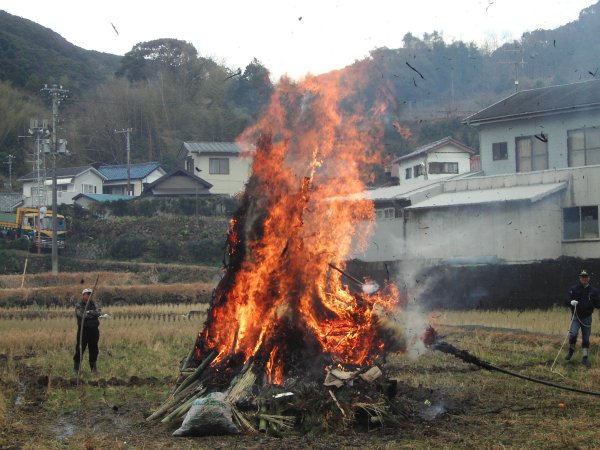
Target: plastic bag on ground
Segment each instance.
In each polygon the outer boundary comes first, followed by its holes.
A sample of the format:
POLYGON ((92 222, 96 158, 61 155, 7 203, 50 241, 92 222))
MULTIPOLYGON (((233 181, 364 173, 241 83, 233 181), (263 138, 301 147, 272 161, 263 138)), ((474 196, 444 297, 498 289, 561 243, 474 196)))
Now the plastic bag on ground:
POLYGON ((218 392, 213 392, 204 397, 195 400, 186 415, 183 422, 179 428, 173 432, 173 436, 194 436, 217 435, 238 434, 240 431, 234 423, 232 417, 232 409, 230 403, 225 400, 225 394, 218 392))

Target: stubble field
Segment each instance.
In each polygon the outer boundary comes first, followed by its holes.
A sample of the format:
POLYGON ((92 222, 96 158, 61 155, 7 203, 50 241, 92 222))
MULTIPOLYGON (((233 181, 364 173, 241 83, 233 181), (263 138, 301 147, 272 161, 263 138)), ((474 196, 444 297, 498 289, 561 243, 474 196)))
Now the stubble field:
MULTIPOLYGON (((483 369, 437 351, 429 351, 417 358, 390 353, 382 367, 385 375, 398 381, 398 394, 410 413, 402 417, 396 426, 366 430, 347 421, 344 428, 332 428, 323 423, 311 432, 301 435, 290 432, 276 437, 270 434, 195 438, 175 438, 170 435, 178 424, 149 423, 145 420, 165 399, 174 386, 180 362, 188 353, 204 320, 202 313, 187 313, 206 310, 206 303, 115 305, 102 308, 113 317, 101 323, 99 373, 93 375, 85 362, 80 385, 71 371, 76 329, 72 306, 15 306, 0 308, 0 448, 11 448, 370 448, 377 449, 412 448, 600 448, 600 438, 596 426, 600 411, 600 397, 556 389, 483 369)), ((580 365, 578 352, 573 362, 563 361, 564 348, 552 370, 550 370, 568 330, 569 310, 517 311, 430 312, 427 318, 446 341, 490 363, 531 377, 592 391, 600 391, 600 339, 597 332, 592 334, 591 370, 580 365)))

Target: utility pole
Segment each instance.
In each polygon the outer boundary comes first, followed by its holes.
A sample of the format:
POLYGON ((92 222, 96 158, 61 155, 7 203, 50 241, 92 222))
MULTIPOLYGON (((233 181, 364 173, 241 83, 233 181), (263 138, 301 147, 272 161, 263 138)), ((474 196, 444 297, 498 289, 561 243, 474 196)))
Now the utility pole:
POLYGON ((8 164, 9 176, 9 182, 8 187, 10 192, 12 193, 13 189, 12 188, 12 161, 15 157, 14 155, 10 154, 7 156, 8 161, 4 164, 8 164))
POLYGON ((118 130, 113 131, 116 133, 126 133, 126 138, 127 160, 127 176, 126 195, 133 195, 133 194, 130 190, 130 180, 131 176, 130 171, 130 134, 132 130, 132 128, 126 128, 128 129, 118 130))
MULTIPOLYGON (((37 252, 42 253, 42 246, 41 233, 42 227, 41 223, 46 210, 47 200, 47 195, 45 182, 46 178, 45 161, 45 157, 43 156, 41 138, 44 137, 44 144, 46 140, 45 137, 49 134, 48 125, 48 121, 45 119, 40 120, 31 118, 30 121, 29 133, 35 138, 35 148, 33 156, 33 173, 36 174, 36 185, 31 190, 31 206, 35 206, 38 212, 37 241, 37 252)), ((44 149, 49 146, 43 145, 44 149)))
MULTIPOLYGON (((503 61, 497 63, 501 64, 513 64, 515 72, 514 75, 514 80, 515 92, 518 92, 519 88, 519 64, 523 70, 526 63, 524 60, 523 47, 518 48, 503 50, 505 52, 510 52, 515 53, 519 52, 521 55, 521 61, 516 60, 512 61, 503 61)), ((524 70, 521 71, 524 72, 524 70)))
POLYGON ((31 194, 32 200, 31 206, 35 206, 39 211, 39 207, 46 206, 48 202, 45 183, 46 177, 46 172, 44 152, 47 146, 42 141, 49 135, 48 123, 47 119, 32 119, 30 121, 29 134, 35 138, 35 147, 33 157, 33 171, 36 176, 35 195, 34 194, 33 189, 31 194))
POLYGON ((56 126, 58 115, 58 108, 62 99, 65 97, 68 91, 55 84, 49 88, 46 84, 42 90, 50 94, 52 101, 52 146, 51 150, 52 160, 52 242, 52 274, 58 275, 58 258, 57 235, 58 220, 57 213, 57 187, 56 160, 58 152, 57 130, 56 126))

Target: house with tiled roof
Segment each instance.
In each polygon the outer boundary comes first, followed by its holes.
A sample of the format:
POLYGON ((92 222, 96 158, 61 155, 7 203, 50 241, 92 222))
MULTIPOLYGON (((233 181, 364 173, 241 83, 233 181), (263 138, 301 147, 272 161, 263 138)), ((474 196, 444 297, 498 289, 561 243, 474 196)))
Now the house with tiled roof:
POLYGON ((243 191, 250 175, 253 152, 253 148, 245 148, 240 144, 232 142, 183 142, 178 157, 186 171, 193 173, 212 185, 211 194, 225 194, 233 196, 243 191))
MULTIPOLYGON (((80 194, 109 195, 123 196, 127 194, 126 186, 129 178, 130 186, 130 195, 134 197, 140 196, 145 187, 160 178, 166 173, 159 163, 154 162, 125 165, 102 165, 97 168, 90 165, 74 167, 56 168, 57 186, 57 204, 74 204, 74 198, 80 194)), ((24 206, 52 205, 52 178, 47 173, 38 177, 37 173, 32 172, 18 179, 23 185, 24 206)), ((108 199, 109 197, 95 197, 94 202, 98 202, 100 198, 108 199)))
MULTIPOLYGON (((57 192, 57 204, 72 204, 75 196, 82 193, 94 194, 97 193, 102 193, 103 185, 106 177, 96 169, 89 165, 84 166, 70 167, 56 169, 57 192)), ((17 179, 23 183, 22 194, 24 198, 24 206, 28 207, 42 205, 52 205, 52 178, 47 174, 39 176, 36 172, 31 172, 17 179)))
POLYGON ((145 187, 162 177, 166 172, 158 162, 148 162, 146 163, 111 165, 102 165, 98 167, 98 171, 105 177, 101 193, 105 194, 120 195, 128 195, 127 185, 128 181, 130 182, 129 194, 135 197, 141 195, 145 187))
POLYGON ((211 194, 210 190, 213 186, 206 181, 192 173, 182 168, 176 168, 152 183, 146 186, 144 192, 144 196, 161 197, 202 196, 211 194))
POLYGON ((134 199, 136 197, 125 195, 101 194, 78 194, 73 197, 73 203, 84 208, 89 208, 94 205, 113 202, 118 201, 129 201, 134 199))
POLYGON ((399 157, 392 161, 391 173, 392 177, 397 179, 400 184, 413 183, 422 180, 438 180, 473 171, 478 170, 478 157, 475 150, 450 137, 446 137, 437 141, 419 147, 410 153, 399 157))

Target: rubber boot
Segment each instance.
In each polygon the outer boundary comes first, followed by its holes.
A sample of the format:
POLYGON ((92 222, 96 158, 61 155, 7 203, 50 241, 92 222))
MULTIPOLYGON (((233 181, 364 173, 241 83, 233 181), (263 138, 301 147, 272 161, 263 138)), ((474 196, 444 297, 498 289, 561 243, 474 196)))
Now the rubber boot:
POLYGON ((90 363, 90 368, 92 373, 97 373, 97 370, 96 363, 90 363))
POLYGON ((573 346, 570 346, 568 350, 566 357, 565 355, 565 360, 568 361, 570 361, 572 359, 575 349, 573 346))
POLYGON ((588 350, 589 349, 585 348, 583 349, 582 350, 582 364, 586 367, 591 367, 591 364, 588 359, 588 350))

